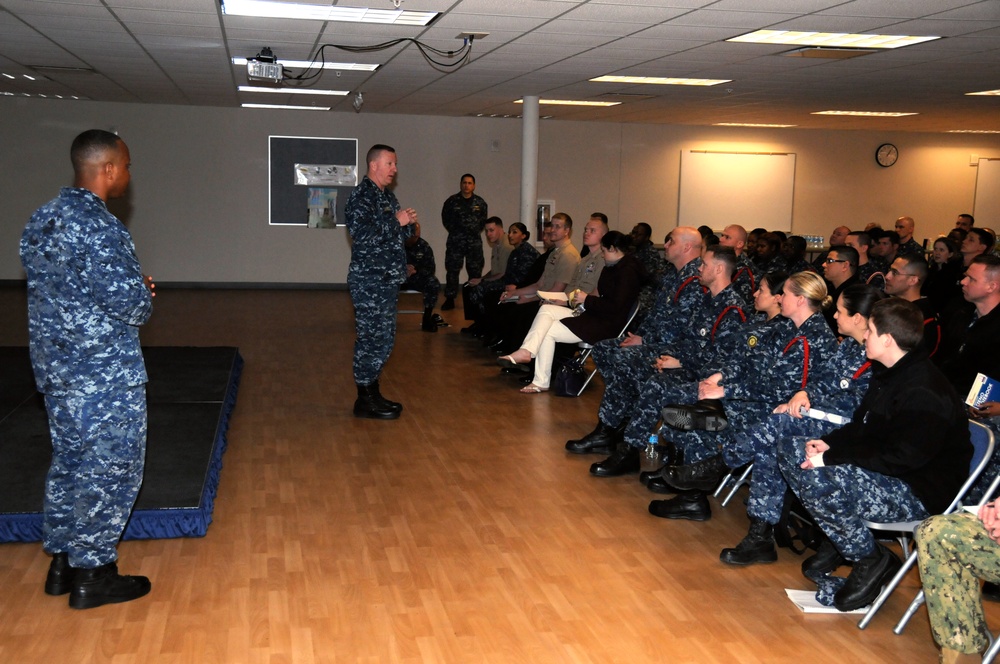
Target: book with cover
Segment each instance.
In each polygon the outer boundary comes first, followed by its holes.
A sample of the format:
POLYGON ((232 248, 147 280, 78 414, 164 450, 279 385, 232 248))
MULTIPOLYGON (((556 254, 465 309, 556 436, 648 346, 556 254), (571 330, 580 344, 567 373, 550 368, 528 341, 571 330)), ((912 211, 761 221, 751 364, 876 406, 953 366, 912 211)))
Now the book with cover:
POLYGON ((974 381, 965 401, 967 405, 978 408, 985 402, 990 401, 1000 401, 1000 391, 996 391, 999 385, 998 381, 983 374, 979 373, 974 381))

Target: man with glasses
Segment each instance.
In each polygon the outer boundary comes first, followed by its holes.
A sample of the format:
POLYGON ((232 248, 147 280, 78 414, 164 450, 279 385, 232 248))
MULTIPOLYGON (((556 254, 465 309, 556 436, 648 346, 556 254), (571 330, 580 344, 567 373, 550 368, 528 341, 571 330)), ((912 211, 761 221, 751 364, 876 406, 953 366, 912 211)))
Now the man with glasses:
MULTIPOLYGON (((858 254, 856 250, 846 245, 839 245, 831 248, 823 264, 823 275, 828 283, 828 291, 834 303, 838 300, 840 294, 852 284, 861 283, 856 274, 857 270, 858 254)), ((836 308, 830 307, 822 313, 836 335, 838 329, 834 316, 836 308)))
POLYGON ((941 329, 939 320, 929 298, 921 296, 921 287, 928 274, 928 266, 919 255, 910 254, 897 257, 885 276, 885 287, 884 292, 888 295, 899 297, 915 304, 919 307, 924 318, 924 347, 930 356, 934 356, 938 349, 940 343, 941 329))

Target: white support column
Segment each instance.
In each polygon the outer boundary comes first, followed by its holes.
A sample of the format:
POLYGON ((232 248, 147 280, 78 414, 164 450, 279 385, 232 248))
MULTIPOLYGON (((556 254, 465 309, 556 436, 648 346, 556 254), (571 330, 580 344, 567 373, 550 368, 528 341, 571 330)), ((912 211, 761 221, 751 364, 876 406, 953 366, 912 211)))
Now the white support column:
POLYGON ((535 237, 537 234, 535 225, 537 206, 538 141, 539 107, 539 96, 524 96, 522 102, 522 124, 523 128, 522 145, 521 210, 520 219, 532 233, 532 241, 540 241, 542 237, 535 237))

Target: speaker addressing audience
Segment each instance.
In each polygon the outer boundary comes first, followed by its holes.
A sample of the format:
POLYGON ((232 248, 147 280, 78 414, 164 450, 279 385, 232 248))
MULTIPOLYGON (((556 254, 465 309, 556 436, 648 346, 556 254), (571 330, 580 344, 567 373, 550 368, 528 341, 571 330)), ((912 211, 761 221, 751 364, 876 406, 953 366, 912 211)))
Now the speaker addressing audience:
POLYGON ((353 372, 358 394, 354 407, 354 417, 381 419, 397 419, 402 411, 402 405, 384 398, 380 393, 379 378, 394 346, 399 286, 407 279, 404 240, 411 235, 410 225, 418 221, 417 212, 411 208, 402 209, 393 192, 387 188, 394 180, 397 172, 395 148, 377 143, 368 152, 366 158, 368 173, 347 199, 344 213, 352 240, 348 284, 355 311, 356 342, 354 348, 353 372))
POLYGON ((83 609, 138 599, 151 591, 148 577, 118 575, 116 548, 128 520, 143 479, 147 428, 146 389, 147 377, 137 329, 149 319, 152 310, 153 282, 142 275, 129 231, 106 207, 106 200, 123 197, 130 181, 130 154, 127 145, 113 133, 91 129, 76 137, 70 151, 75 183, 34 213, 23 232, 19 251, 27 279, 30 354, 38 391, 44 394, 52 445, 52 459, 46 482, 43 515, 43 547, 52 557, 44 589, 48 595, 70 594, 69 607, 83 609))

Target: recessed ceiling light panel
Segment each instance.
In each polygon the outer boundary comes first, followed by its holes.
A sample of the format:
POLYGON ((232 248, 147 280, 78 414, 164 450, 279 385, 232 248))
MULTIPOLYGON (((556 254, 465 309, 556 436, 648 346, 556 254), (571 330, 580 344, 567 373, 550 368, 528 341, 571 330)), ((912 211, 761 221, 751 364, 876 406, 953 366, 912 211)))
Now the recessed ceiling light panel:
POLYGON ((865 111, 830 110, 810 113, 817 115, 851 116, 862 117, 899 117, 915 115, 919 113, 911 112, 887 112, 865 111))
POLYGON ((702 86, 712 86, 732 81, 729 79, 670 78, 662 77, 630 76, 621 76, 607 75, 590 79, 590 82, 602 82, 636 84, 677 85, 702 86))
POLYGON ((267 0, 223 0, 222 5, 224 14, 231 16, 244 16, 270 18, 367 23, 426 26, 438 16, 440 12, 425 12, 395 9, 374 9, 362 7, 349 7, 282 2, 267 0))
POLYGON ((732 42, 833 47, 856 48, 894 49, 939 39, 939 36, 916 36, 817 32, 778 30, 759 30, 726 40, 732 42))
MULTIPOLYGON (((621 104, 621 102, 593 101, 579 100, 541 99, 537 102, 542 105, 556 105, 573 106, 596 107, 608 107, 621 104)), ((522 104, 524 100, 518 99, 513 103, 522 104)))
POLYGON ((242 92, 265 93, 291 94, 312 95, 341 96, 349 95, 349 91, 324 89, 304 88, 277 87, 255 86, 242 85, 237 87, 238 91, 242 92))

